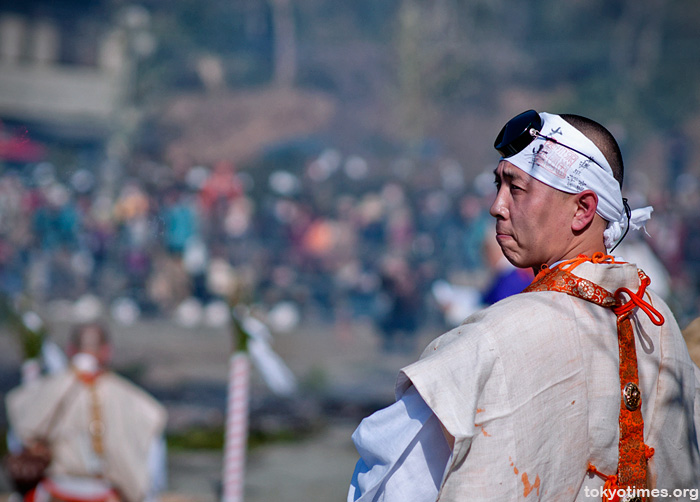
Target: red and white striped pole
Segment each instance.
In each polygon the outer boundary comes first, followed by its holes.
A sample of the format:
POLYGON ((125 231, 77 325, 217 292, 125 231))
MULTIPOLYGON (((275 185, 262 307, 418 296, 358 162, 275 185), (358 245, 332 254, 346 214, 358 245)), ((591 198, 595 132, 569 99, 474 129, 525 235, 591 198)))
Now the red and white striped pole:
POLYGON ((244 502, 244 480, 248 426, 248 416, 250 365, 247 343, 248 336, 235 312, 231 308, 233 338, 235 350, 230 359, 229 373, 223 469, 223 495, 222 502, 244 502))
POLYGON ((223 502, 242 502, 244 498, 244 479, 248 422, 248 410, 250 361, 246 352, 238 351, 231 356, 230 362, 226 424, 223 475, 223 502))

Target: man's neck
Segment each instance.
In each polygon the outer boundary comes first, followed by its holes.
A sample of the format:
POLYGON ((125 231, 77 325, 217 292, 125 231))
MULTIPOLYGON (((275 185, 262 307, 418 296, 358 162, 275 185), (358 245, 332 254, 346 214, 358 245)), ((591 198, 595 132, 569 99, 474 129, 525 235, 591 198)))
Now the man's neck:
POLYGON ((552 268, 565 261, 574 259, 582 255, 584 256, 591 257, 595 254, 598 253, 608 254, 605 247, 602 243, 598 246, 585 246, 587 247, 580 246, 575 249, 563 254, 562 258, 550 260, 545 264, 542 264, 531 267, 535 276, 539 273, 543 266, 545 265, 549 268, 552 268))

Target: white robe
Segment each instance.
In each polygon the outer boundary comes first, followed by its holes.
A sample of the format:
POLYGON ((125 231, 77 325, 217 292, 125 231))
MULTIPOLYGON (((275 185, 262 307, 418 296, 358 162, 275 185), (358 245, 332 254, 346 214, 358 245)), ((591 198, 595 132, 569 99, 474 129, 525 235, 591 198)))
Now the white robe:
POLYGON ((13 389, 6 398, 8 416, 13 432, 24 442, 48 433, 53 457, 49 470, 51 477, 101 475, 118 488, 129 502, 143 501, 149 493, 149 456, 154 445, 162 435, 167 417, 164 407, 138 387, 112 372, 102 373, 94 383, 104 431, 103 439, 104 455, 95 453, 89 429, 94 418, 93 403, 89 386, 79 380, 72 369, 57 375, 37 380, 13 389))
MULTIPOLYGON (((499 501, 520 500, 590 500, 603 486, 603 480, 587 473, 588 462, 607 475, 617 473, 620 394, 616 316, 609 310, 560 292, 539 292, 513 296, 468 318, 462 325, 432 342, 418 361, 402 370, 397 383, 397 397, 401 402, 415 388, 440 423, 456 441, 450 456, 441 455, 434 469, 445 468, 436 499, 446 501, 469 500, 499 501)), ((669 308, 652 292, 647 299, 666 319, 665 325, 656 328, 642 311, 633 316, 638 360, 645 442, 656 450, 650 461, 651 488, 672 496, 675 490, 684 490, 688 500, 700 486, 700 371, 689 358, 685 343, 669 308)), ((394 457, 392 467, 380 466, 378 451, 382 446, 372 441, 360 442, 365 475, 361 481, 355 480, 347 500, 404 501, 385 489, 369 494, 375 486, 391 487, 389 477, 402 472, 409 492, 411 479, 421 480, 420 467, 408 460, 412 457, 408 449, 394 457)), ((613 292, 622 285, 636 291, 638 278, 634 266, 584 263, 573 272, 613 292)), ((354 438, 381 437, 386 427, 377 423, 354 438)), ((421 415, 421 402, 416 400, 407 415, 421 415)), ((394 421, 389 427, 399 431, 402 426, 394 421)), ((427 434, 423 426, 418 434, 427 434)))

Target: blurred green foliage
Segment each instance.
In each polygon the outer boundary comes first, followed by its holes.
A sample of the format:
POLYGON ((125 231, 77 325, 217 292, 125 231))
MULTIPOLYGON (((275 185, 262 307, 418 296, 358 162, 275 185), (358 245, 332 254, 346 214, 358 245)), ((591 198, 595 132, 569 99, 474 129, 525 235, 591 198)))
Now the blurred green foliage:
POLYGON ((223 450, 225 433, 223 427, 193 427, 186 430, 168 433, 166 439, 168 450, 189 450, 193 449, 208 450, 223 450))
POLYGON ((0 323, 5 324, 9 330, 16 338, 25 360, 38 357, 40 355, 43 342, 47 334, 47 328, 43 321, 38 314, 29 308, 26 300, 21 299, 16 302, 14 302, 4 294, 0 294, 0 323))
MULTIPOLYGON (((225 431, 223 427, 214 426, 210 427, 199 426, 180 431, 173 431, 167 434, 166 441, 169 451, 204 450, 223 450, 225 443, 225 431)), ((293 442, 302 440, 309 436, 315 429, 302 430, 290 428, 281 428, 273 430, 264 430, 253 425, 249 431, 247 441, 247 449, 251 450, 269 444, 283 442, 293 442)))

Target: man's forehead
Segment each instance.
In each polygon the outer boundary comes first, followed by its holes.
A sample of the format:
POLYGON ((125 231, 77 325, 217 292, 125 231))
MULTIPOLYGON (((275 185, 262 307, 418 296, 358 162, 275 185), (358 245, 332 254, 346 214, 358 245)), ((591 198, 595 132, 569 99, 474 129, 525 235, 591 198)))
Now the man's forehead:
POLYGON ((523 180, 528 180, 533 178, 531 176, 509 162, 505 160, 501 160, 498 165, 494 171, 494 174, 503 178, 507 177, 508 178, 523 180))

